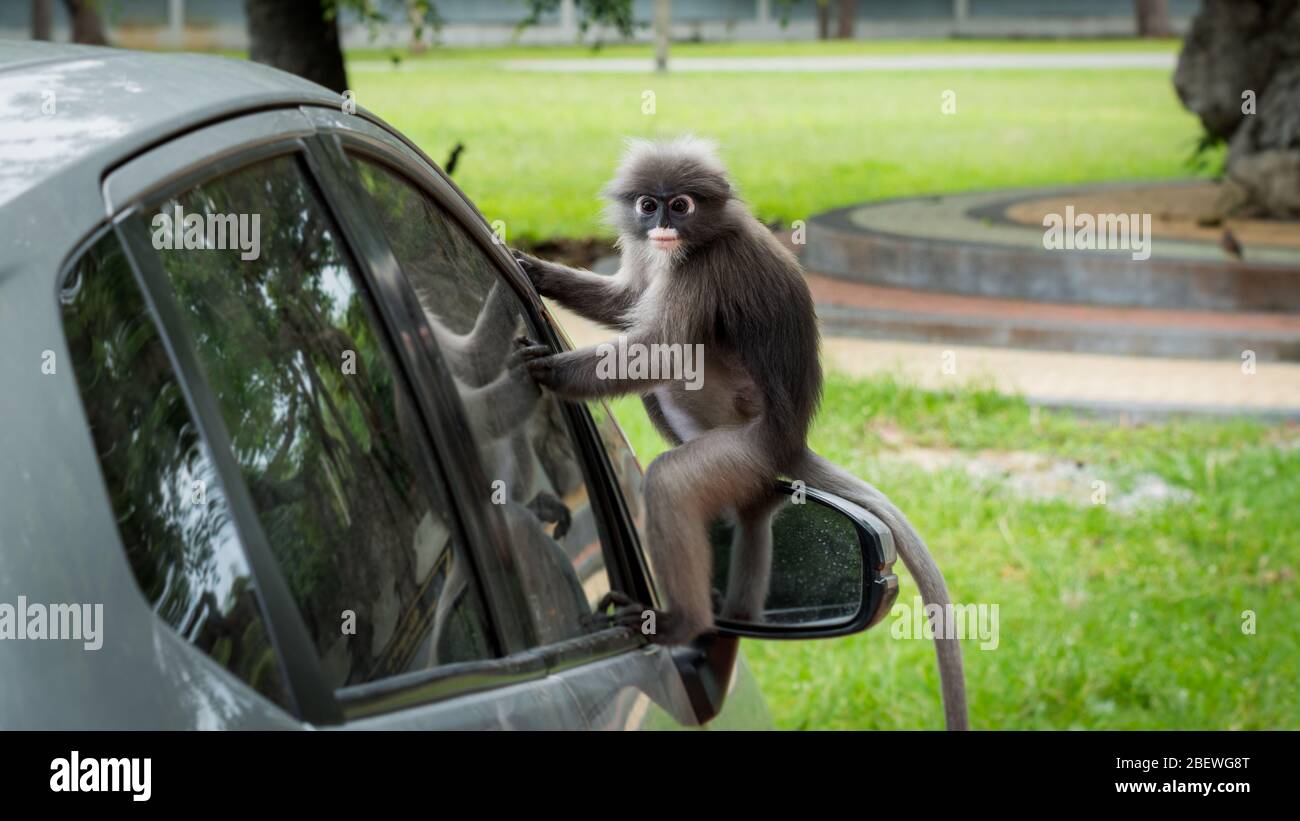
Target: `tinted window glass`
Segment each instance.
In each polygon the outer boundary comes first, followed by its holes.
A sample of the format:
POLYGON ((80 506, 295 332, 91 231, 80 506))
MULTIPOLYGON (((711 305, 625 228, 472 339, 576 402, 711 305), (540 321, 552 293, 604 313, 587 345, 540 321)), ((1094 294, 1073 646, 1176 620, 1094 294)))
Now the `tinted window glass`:
POLYGON ((259 163, 202 185, 160 205, 149 217, 155 243, 209 384, 231 437, 234 452, 272 548, 334 686, 351 685, 443 664, 495 655, 475 577, 470 571, 450 505, 420 435, 418 417, 380 331, 382 327, 342 251, 337 232, 294 156, 259 163), (228 223, 256 231, 256 241, 226 242, 227 248, 168 247, 165 215, 195 215, 206 224, 227 214, 237 217, 228 223))
POLYGON ((271 644, 245 555, 207 447, 196 431, 174 371, 122 250, 110 232, 78 260, 63 292, 63 316, 73 365, 123 544, 136 580, 159 617, 197 647, 273 701, 288 707, 278 658, 271 644))
POLYGON ((452 217, 406 178, 376 163, 354 156, 358 171, 377 208, 377 213, 401 267, 413 285, 442 352, 454 376, 488 476, 484 496, 503 511, 541 642, 560 640, 594 629, 586 615, 609 588, 598 522, 591 504, 580 455, 560 401, 539 390, 513 355, 515 338, 523 333, 537 338, 519 301, 484 251, 452 217))
POLYGON ((588 407, 613 470, 615 479, 627 506, 629 515, 637 535, 643 539, 644 514, 643 495, 644 475, 638 458, 618 424, 607 402, 588 402, 588 407))

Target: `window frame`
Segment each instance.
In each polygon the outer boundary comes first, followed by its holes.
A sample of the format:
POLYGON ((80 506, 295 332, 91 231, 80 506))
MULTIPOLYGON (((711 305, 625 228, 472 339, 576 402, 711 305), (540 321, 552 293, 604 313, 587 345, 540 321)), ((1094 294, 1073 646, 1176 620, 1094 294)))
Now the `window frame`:
MULTIPOLYGON (((220 134, 234 142, 175 173, 157 176, 153 184, 141 184, 141 163, 152 165, 154 152, 172 152, 161 163, 164 167, 181 139, 139 155, 118 169, 128 171, 135 188, 128 199, 120 202, 108 225, 92 233, 96 240, 111 229, 123 249, 164 346, 198 433, 211 451, 217 475, 230 500, 231 516, 247 559, 267 628, 278 655, 295 716, 316 725, 340 725, 355 713, 337 691, 328 685, 305 623, 270 547, 241 471, 231 450, 229 433, 196 354, 142 214, 145 206, 265 160, 292 155, 299 162, 303 177, 334 224, 338 245, 366 298, 378 314, 377 334, 394 361, 395 374, 413 401, 422 424, 420 458, 427 459, 431 475, 440 478, 453 502, 453 527, 486 610, 488 634, 498 657, 447 665, 393 677, 361 687, 368 693, 388 681, 401 689, 428 693, 419 702, 444 699, 518 682, 521 676, 541 679, 548 671, 539 663, 502 665, 507 653, 501 615, 495 611, 484 582, 482 542, 470 537, 455 491, 459 483, 448 480, 444 451, 440 450, 425 399, 446 392, 430 388, 438 374, 426 374, 427 363, 412 360, 424 350, 412 343, 413 337, 389 318, 392 302, 382 296, 371 269, 346 226, 319 170, 320 160, 311 136, 300 134, 269 136, 228 133, 220 134)), ((81 244, 62 270, 57 283, 61 285, 88 245, 81 244)), ((106 201, 114 181, 111 173, 103 182, 106 201)), ((505 614, 508 620, 517 610, 512 604, 505 614)), ((205 136, 205 128, 188 136, 205 136)), ((216 130, 228 121, 207 127, 216 130)))
MULTIPOLYGON (((200 436, 211 450, 219 479, 231 500, 232 520, 240 537, 269 634, 277 652, 296 717, 315 725, 343 725, 348 721, 531 681, 643 647, 645 638, 625 628, 613 628, 548 645, 534 642, 531 612, 512 568, 502 513, 486 508, 481 495, 466 492, 463 469, 485 475, 448 369, 383 232, 366 204, 366 192, 346 152, 350 150, 388 167, 434 201, 473 238, 520 301, 526 315, 548 345, 569 347, 506 248, 494 242, 485 218, 431 160, 405 138, 362 117, 314 104, 238 113, 176 135, 106 169, 100 188, 109 217, 89 234, 96 239, 110 229, 121 244, 155 324, 200 436), (336 690, 328 685, 307 628, 272 552, 230 444, 228 431, 188 336, 165 273, 140 214, 146 205, 256 163, 287 154, 296 155, 306 180, 333 221, 340 247, 384 327, 377 329, 423 422, 424 455, 453 503, 455 526, 487 613, 488 630, 500 657, 439 666, 336 690)), ((585 406, 563 402, 600 529, 611 586, 649 603, 657 600, 644 555, 595 423, 585 406)), ((55 297, 72 267, 90 244, 81 241, 60 268, 55 297)))
MULTIPOLYGON (((346 121, 332 110, 308 111, 324 138, 333 137, 332 149, 338 153, 354 197, 369 197, 347 156, 354 153, 409 181, 447 213, 471 238, 519 300, 529 322, 540 331, 541 341, 562 350, 573 348, 557 331, 556 324, 504 244, 497 241, 486 219, 465 196, 427 157, 405 142, 365 121, 346 121)), ((570 433, 579 449, 579 454, 606 550, 606 568, 612 588, 627 592, 639 601, 656 602, 654 589, 636 531, 602 440, 585 404, 563 402, 570 433)), ((386 248, 387 238, 362 199, 359 210, 366 215, 386 248)), ((424 337, 440 356, 430 334, 424 337)))

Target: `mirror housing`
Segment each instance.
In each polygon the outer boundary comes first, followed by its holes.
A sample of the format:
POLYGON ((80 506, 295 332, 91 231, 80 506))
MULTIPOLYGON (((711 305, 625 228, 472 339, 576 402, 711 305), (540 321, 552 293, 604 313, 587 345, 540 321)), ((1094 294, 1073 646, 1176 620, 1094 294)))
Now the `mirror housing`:
MULTIPOLYGON (((722 636, 773 639, 801 639, 839 637, 860 632, 881 621, 891 608, 898 594, 898 580, 892 569, 896 556, 892 534, 882 521, 859 506, 833 494, 810 487, 797 487, 786 481, 778 481, 777 490, 792 499, 783 501, 772 517, 773 543, 770 580, 763 614, 759 620, 739 621, 716 615, 716 631, 722 636)), ((717 523, 713 528, 715 588, 725 592, 733 528, 725 523, 717 523)))

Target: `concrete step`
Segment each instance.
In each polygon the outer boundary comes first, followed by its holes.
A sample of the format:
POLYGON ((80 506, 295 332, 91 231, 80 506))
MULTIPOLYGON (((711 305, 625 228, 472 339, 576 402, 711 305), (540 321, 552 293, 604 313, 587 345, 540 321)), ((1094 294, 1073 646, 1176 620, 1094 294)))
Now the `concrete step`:
POLYGON ((811 272, 806 276, 826 333, 843 336, 1099 354, 1208 359, 1240 361, 1244 351, 1254 351, 1255 361, 1300 361, 1300 315, 1259 312, 1222 312, 1145 308, 1092 306, 935 293, 923 290, 853 283, 811 272))

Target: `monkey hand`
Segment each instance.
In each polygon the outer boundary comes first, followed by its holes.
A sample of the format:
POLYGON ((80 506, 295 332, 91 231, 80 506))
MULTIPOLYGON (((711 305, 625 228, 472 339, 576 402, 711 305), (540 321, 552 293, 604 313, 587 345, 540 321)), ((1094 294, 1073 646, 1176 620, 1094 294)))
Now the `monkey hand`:
POLYGON ((584 386, 582 353, 577 351, 554 352, 547 346, 539 344, 526 337, 516 337, 516 356, 520 357, 529 374, 536 383, 564 399, 572 401, 579 401, 591 398, 596 395, 584 386))
POLYGON ((548 269, 549 263, 524 252, 512 249, 513 254, 518 264, 540 295, 545 296, 551 296, 548 269))
POLYGON ((559 378, 556 360, 559 358, 548 346, 540 344, 525 336, 518 336, 515 341, 517 347, 514 356, 523 363, 532 379, 541 386, 555 390, 559 387, 559 378))

